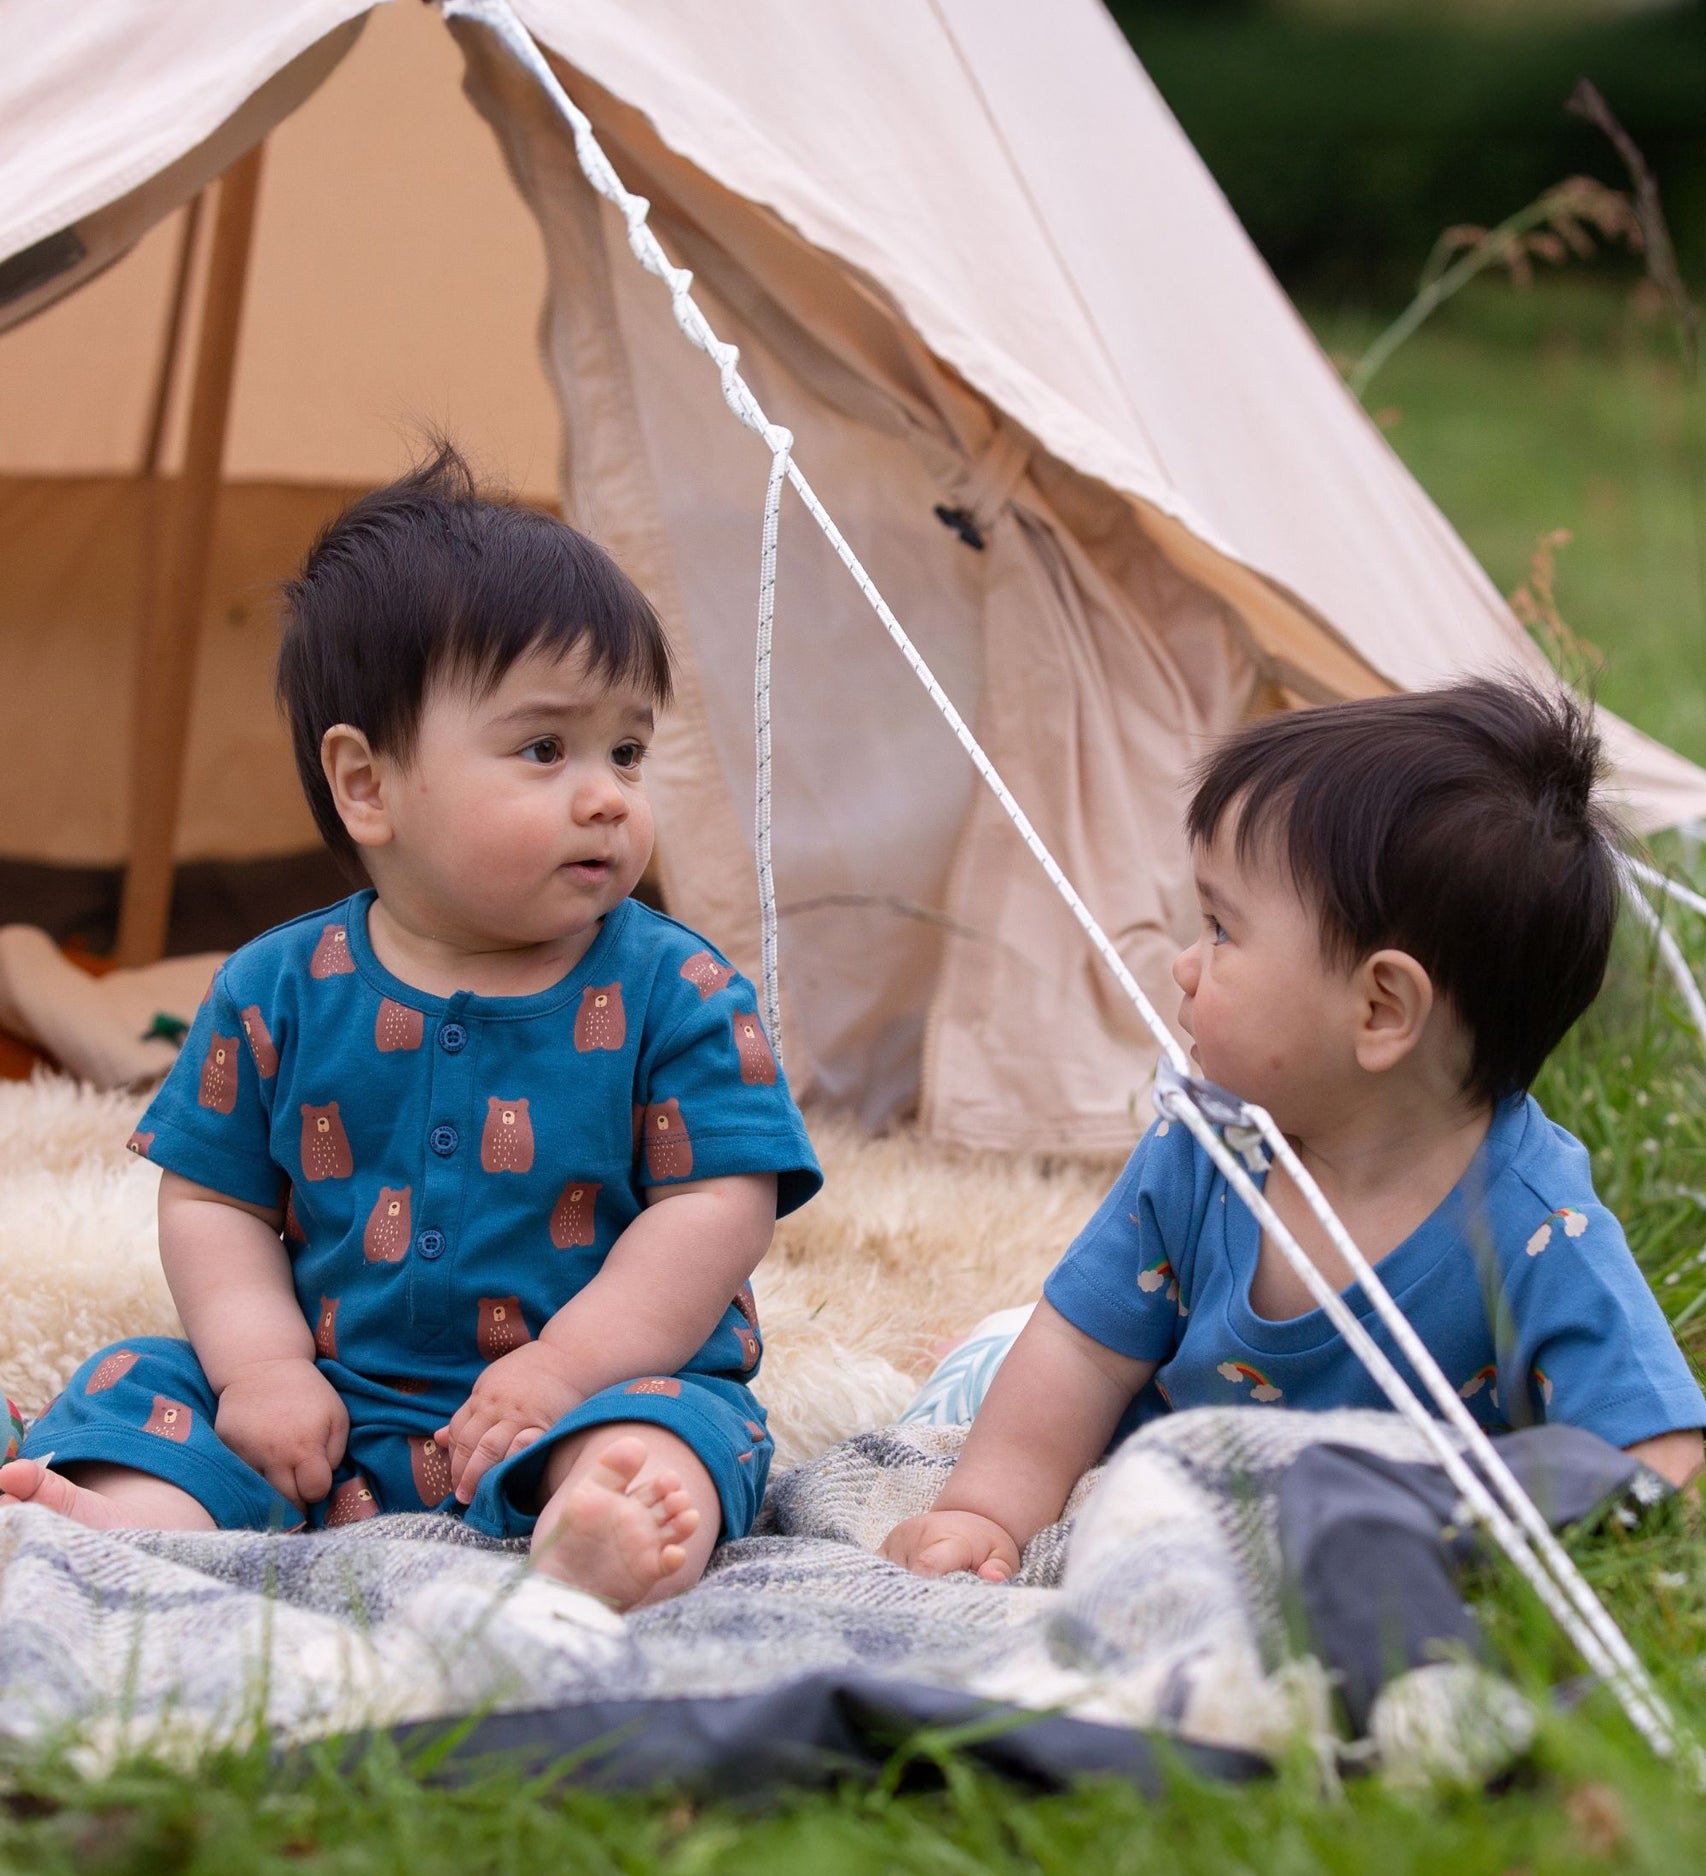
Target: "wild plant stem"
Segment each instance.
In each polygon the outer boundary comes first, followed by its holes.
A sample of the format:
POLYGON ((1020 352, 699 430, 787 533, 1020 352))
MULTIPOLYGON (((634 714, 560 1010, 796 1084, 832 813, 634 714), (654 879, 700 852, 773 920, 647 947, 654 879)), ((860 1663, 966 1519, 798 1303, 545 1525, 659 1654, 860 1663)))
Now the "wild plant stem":
POLYGON ((1484 234, 1461 259, 1429 281, 1424 270, 1424 283, 1404 311, 1373 341, 1349 375, 1346 383, 1360 402, 1369 383, 1388 358, 1423 324, 1436 309, 1486 268, 1503 257, 1517 238, 1549 219, 1556 206, 1551 190, 1484 234))

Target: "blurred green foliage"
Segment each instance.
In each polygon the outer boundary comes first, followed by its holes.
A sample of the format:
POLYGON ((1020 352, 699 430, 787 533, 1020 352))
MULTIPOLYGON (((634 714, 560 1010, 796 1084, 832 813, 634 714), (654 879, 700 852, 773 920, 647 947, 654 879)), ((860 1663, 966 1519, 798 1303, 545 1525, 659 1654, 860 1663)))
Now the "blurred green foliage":
POLYGON ((1706 275, 1706 0, 1592 16, 1546 10, 1309 12, 1223 0, 1108 0, 1111 11, 1268 262, 1291 292, 1379 304, 1402 303, 1441 230, 1456 223, 1493 224, 1566 176, 1582 172, 1626 188, 1627 175, 1603 136, 1562 108, 1579 76, 1594 79, 1658 176, 1685 275, 1706 275))
MULTIPOLYGON (((1697 762, 1706 762, 1706 387, 1685 385, 1673 324, 1651 297, 1605 277, 1578 271, 1543 275, 1525 292, 1496 275, 1477 281, 1400 348, 1371 387, 1369 407, 1398 453, 1505 594, 1529 578, 1532 556, 1546 535, 1565 528, 1572 538, 1555 549, 1557 598, 1564 620, 1587 645, 1587 670, 1571 670, 1610 707, 1697 762)), ((1383 320, 1363 308, 1304 304, 1317 338, 1340 364, 1356 359, 1383 320)))

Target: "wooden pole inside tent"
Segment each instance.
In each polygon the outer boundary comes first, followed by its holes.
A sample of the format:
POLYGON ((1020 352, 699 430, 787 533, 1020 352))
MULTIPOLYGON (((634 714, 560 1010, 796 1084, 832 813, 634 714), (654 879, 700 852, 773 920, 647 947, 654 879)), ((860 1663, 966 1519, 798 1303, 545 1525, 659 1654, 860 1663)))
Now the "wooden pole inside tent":
POLYGON ((204 188, 186 206, 179 238, 172 291, 142 459, 141 474, 150 478, 158 475, 182 345, 197 239, 209 191, 204 188))
POLYGON ((183 462, 173 501, 160 604, 145 606, 134 681, 130 773, 130 845, 116 949, 120 965, 151 963, 164 953, 170 910, 176 824, 181 796, 187 733, 262 157, 259 144, 229 168, 221 180, 205 289, 183 462))

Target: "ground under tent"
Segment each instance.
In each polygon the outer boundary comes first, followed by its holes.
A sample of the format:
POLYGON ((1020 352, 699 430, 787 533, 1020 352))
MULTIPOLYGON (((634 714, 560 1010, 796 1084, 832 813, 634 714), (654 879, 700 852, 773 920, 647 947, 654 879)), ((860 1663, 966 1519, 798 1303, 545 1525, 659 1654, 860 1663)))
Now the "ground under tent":
MULTIPOLYGON (((657 596, 682 655, 682 694, 654 766, 666 899, 749 967, 757 960, 749 826, 751 621, 765 464, 577 168, 564 130, 479 25, 411 7, 308 0, 255 17, 185 0, 168 34, 114 0, 47 30, 12 0, 1 136, 0 530, 6 553, 0 857, 37 866, 160 868, 283 856, 310 843, 267 695, 268 588, 343 491, 394 471, 410 418, 445 421, 525 495, 560 498, 657 596), (136 657, 142 591, 195 599, 180 557, 210 540, 213 554, 193 617, 149 621, 169 663, 200 637, 181 811, 162 821, 172 674, 136 657), (241 170, 180 269, 183 203, 265 136, 258 176, 241 170), (207 256, 255 186, 247 269, 207 256), (213 453, 190 408, 216 406, 224 329, 230 418, 213 453), (247 281, 223 327, 202 278, 247 281), (172 525, 197 498, 213 521, 186 543, 172 525), (178 371, 162 373, 183 273, 178 371)), ((749 379, 1138 979, 1166 1005, 1166 966, 1188 915, 1177 779, 1204 737, 1264 703, 1421 684, 1458 670, 1539 663, 1506 608, 1316 350, 1099 5, 960 4, 794 10, 536 0, 521 9, 741 360, 749 379)), ((912 1110, 933 1136, 962 1145, 1108 1151, 1125 1144, 1154 1052, 813 529, 784 524, 776 680, 776 863, 784 920, 791 1073, 873 1125, 912 1110)), ((1611 739, 1635 823, 1648 830, 1706 810, 1706 776, 1617 724, 1611 739)))

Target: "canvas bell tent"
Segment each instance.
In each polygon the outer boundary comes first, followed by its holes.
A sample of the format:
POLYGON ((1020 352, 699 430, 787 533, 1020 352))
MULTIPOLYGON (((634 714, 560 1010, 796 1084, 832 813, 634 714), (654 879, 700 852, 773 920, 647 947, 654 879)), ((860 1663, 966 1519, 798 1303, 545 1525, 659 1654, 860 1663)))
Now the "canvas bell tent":
MULTIPOLYGON (((346 492, 394 474, 421 424, 443 424, 523 496, 550 499, 609 546, 660 605, 679 653, 679 697, 651 765, 666 901, 752 969, 758 947, 751 822, 753 634, 767 451, 725 408, 715 369, 676 330, 668 292, 633 261, 622 219, 590 189, 551 101, 481 19, 356 0, 282 0, 265 8, 95 0, 73 10, 0 0, 0 688, 0 855, 66 866, 289 853, 312 839, 270 705, 271 589, 346 492), (182 802, 160 826, 178 756, 174 698, 193 653, 182 802)), ((1169 1011, 1168 962, 1196 917, 1181 831, 1181 778, 1207 738, 1259 707, 1424 685, 1461 671, 1542 667, 1500 598, 1322 359, 1097 0, 827 0, 827 4, 518 0, 517 9, 673 256, 830 510, 1140 982, 1169 1011)), ((812 522, 790 503, 782 520, 775 665, 775 841, 790 1074, 875 1124, 912 1108, 937 1136, 975 1146, 1108 1151, 1127 1144, 1154 1046, 812 522)), ((1631 821, 1646 830, 1706 812, 1706 775, 1619 723, 1606 724, 1631 821)))

